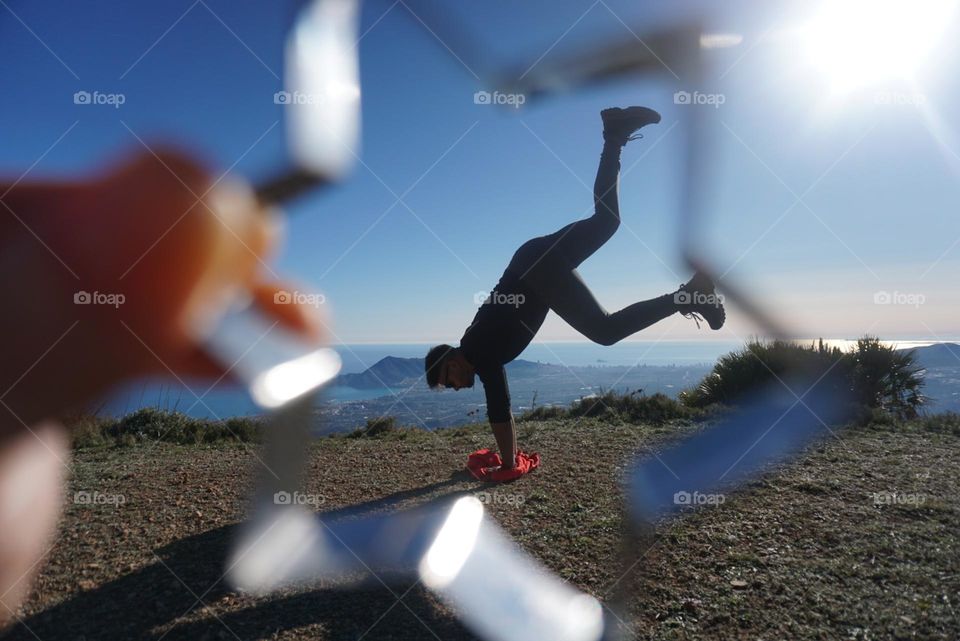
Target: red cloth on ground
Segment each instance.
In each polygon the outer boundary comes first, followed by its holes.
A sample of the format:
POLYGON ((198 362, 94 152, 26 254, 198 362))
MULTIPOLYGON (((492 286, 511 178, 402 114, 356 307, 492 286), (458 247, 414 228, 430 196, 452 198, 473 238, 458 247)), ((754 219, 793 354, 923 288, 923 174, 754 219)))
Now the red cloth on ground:
POLYGON ((467 468, 476 479, 483 481, 499 482, 513 480, 536 469, 540 463, 540 457, 538 453, 528 454, 518 450, 516 454, 516 466, 511 469, 499 469, 492 472, 485 468, 500 466, 502 462, 500 455, 487 449, 481 449, 469 455, 467 463, 467 468))

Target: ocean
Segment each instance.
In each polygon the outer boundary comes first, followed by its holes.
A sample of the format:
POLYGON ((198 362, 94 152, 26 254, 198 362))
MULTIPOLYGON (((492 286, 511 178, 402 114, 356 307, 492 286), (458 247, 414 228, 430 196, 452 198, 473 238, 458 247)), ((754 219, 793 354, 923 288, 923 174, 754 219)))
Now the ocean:
MULTIPOLYGON (((571 366, 619 366, 648 365, 655 366, 712 364, 717 358, 743 346, 739 341, 624 341, 610 348, 587 342, 538 342, 530 345, 519 358, 526 360, 571 366)), ((187 381, 185 386, 173 381, 150 380, 129 384, 108 397, 99 409, 102 414, 119 416, 143 407, 156 407, 180 411, 200 418, 223 418, 231 416, 258 414, 259 410, 242 390, 226 381, 212 388, 202 382, 187 381)), ((426 343, 345 344, 333 346, 343 360, 342 373, 360 373, 386 356, 406 358, 423 357, 431 345, 426 343)), ((333 403, 367 400, 392 393, 389 389, 361 390, 344 387, 331 387, 324 391, 324 401, 333 403)), ((899 347, 916 347, 930 345, 935 341, 901 340, 889 342, 899 347)), ((846 339, 830 339, 827 343, 846 349, 856 341, 846 339)))

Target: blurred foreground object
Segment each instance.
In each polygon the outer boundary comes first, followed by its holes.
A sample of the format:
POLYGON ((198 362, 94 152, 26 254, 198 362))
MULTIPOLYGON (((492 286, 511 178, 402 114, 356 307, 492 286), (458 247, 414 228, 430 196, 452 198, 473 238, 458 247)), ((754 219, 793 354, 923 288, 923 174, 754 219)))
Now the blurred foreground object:
POLYGON ((313 189, 334 183, 344 178, 359 157, 361 92, 359 76, 358 43, 359 0, 315 0, 300 11, 286 45, 284 77, 285 89, 275 94, 275 102, 283 106, 286 117, 286 135, 293 166, 256 189, 260 201, 270 204, 281 204, 313 189))

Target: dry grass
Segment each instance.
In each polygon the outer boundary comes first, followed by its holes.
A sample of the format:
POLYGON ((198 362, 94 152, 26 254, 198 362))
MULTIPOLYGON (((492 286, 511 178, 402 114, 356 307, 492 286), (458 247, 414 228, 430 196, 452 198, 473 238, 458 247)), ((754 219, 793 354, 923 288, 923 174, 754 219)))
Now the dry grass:
MULTIPOLYGON (((670 639, 764 638, 861 639, 957 639, 960 635, 960 437, 951 432, 858 429, 808 452, 790 467, 772 472, 718 508, 693 512, 662 526, 637 575, 624 576, 620 473, 634 451, 660 447, 686 426, 643 427, 581 418, 522 423, 520 444, 543 454, 540 471, 496 490, 521 499, 491 504, 490 511, 521 545, 570 582, 608 602, 621 587, 634 586, 629 622, 637 638, 670 639), (887 491, 923 495, 923 505, 875 506, 872 494, 887 491)), ((361 591, 318 589, 259 599, 232 593, 221 582, 225 551, 234 526, 241 517, 255 450, 244 444, 186 445, 143 443, 129 447, 79 450, 59 536, 18 625, 4 638, 15 639, 254 639, 430 639, 470 639, 469 633, 421 587, 414 587, 401 600, 376 582, 361 591), (123 505, 81 505, 72 500, 78 490, 125 497, 123 505)), ((325 496, 325 512, 356 505, 375 511, 416 504, 454 492, 488 490, 460 473, 467 453, 492 442, 487 429, 479 426, 435 434, 418 432, 375 438, 329 438, 316 445, 309 491, 325 496)))

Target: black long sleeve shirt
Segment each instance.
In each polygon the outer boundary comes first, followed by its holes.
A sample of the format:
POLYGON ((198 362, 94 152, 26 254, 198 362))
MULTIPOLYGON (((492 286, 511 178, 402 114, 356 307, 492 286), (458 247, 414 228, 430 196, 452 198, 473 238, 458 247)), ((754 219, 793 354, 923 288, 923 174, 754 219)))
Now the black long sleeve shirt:
POLYGON ((519 356, 529 344, 542 325, 549 309, 509 267, 480 309, 461 339, 460 348, 467 361, 473 366, 484 387, 486 398, 488 419, 493 423, 508 422, 511 417, 509 388, 504 366, 519 356))

